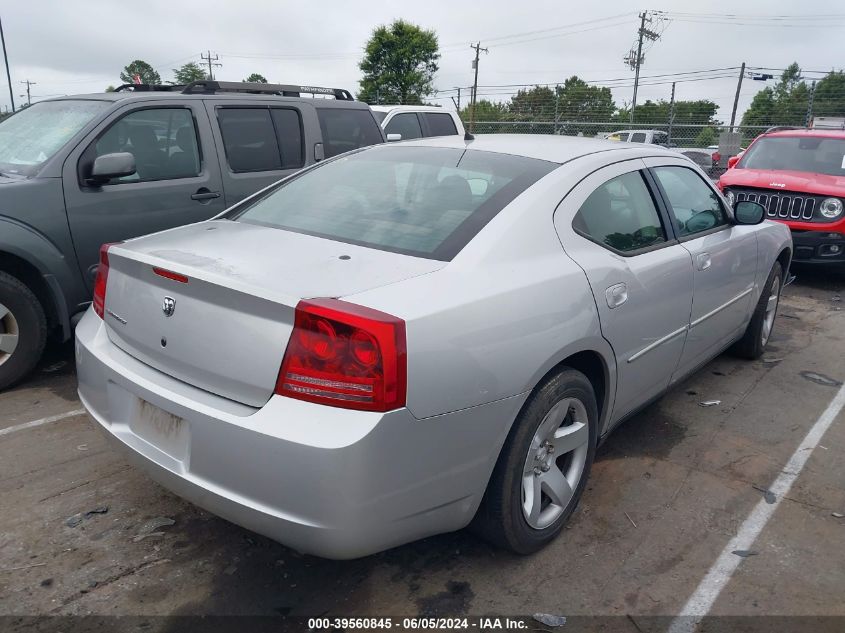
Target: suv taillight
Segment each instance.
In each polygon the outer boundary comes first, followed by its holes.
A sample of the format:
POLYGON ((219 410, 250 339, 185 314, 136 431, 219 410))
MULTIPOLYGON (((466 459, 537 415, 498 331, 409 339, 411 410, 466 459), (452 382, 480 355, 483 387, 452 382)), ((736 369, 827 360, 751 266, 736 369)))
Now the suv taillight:
POLYGON ((106 294, 106 288, 109 271, 109 267, 108 250, 114 243, 106 243, 101 246, 99 252, 99 261, 94 284, 94 292, 92 304, 95 312, 100 318, 104 318, 104 310, 106 294))
POLYGON ((286 350, 274 393, 297 399, 344 408, 382 412, 403 407, 406 401, 407 366, 405 324, 403 320, 373 309, 335 299, 301 300, 295 310, 294 328, 286 350))

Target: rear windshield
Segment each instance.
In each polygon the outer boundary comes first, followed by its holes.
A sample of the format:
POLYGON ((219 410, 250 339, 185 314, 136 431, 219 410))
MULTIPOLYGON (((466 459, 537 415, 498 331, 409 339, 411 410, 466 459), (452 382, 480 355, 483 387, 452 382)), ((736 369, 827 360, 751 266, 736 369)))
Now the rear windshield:
POLYGON ((281 184, 276 190, 235 214, 234 219, 393 252, 446 261, 451 260, 501 209, 529 186, 558 166, 554 163, 510 155, 462 149, 390 146, 383 145, 325 163, 281 184))
POLYGON ((28 176, 35 174, 43 163, 51 157, 99 112, 109 106, 109 102, 90 100, 60 100, 37 103, 20 110, 15 114, 0 123, 0 173, 28 176))
POLYGON ((746 151, 737 167, 752 169, 797 171, 838 176, 845 176, 845 139, 807 136, 796 137, 765 137, 758 140, 746 151))
POLYGON ((375 144, 382 143, 383 139, 380 128, 369 109, 318 108, 317 111, 323 138, 324 154, 326 158, 332 157, 344 152, 375 144))

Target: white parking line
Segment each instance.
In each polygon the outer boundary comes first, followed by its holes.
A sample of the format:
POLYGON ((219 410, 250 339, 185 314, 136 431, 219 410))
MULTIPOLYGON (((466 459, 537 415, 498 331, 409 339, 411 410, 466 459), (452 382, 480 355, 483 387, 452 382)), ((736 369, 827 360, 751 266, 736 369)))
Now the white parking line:
POLYGON ((843 385, 825 410, 813 425, 769 489, 776 497, 774 503, 768 503, 762 498, 740 527, 737 534, 725 547, 718 558, 682 609, 680 615, 674 619, 669 629, 669 633, 692 633, 707 614, 743 559, 731 552, 738 550, 749 550, 801 472, 813 451, 823 436, 845 405, 845 385, 843 385))
POLYGON ((80 415, 85 413, 85 409, 79 409, 64 413, 24 423, 6 428, 0 429, 0 436, 7 435, 18 431, 27 429, 58 421, 63 419, 80 415))

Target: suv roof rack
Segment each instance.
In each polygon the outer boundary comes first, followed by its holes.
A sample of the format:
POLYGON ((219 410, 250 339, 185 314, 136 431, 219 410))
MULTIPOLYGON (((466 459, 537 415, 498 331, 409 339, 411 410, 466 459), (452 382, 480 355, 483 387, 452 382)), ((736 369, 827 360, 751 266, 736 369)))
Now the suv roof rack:
POLYGON ((166 91, 170 92, 183 89, 186 85, 182 84, 141 84, 127 83, 119 86, 114 89, 114 92, 131 91, 135 92, 158 91, 166 91))
POLYGON ((251 94, 263 94, 298 97, 303 93, 318 95, 332 95, 336 100, 354 101, 354 98, 349 91, 337 88, 328 88, 313 86, 276 84, 249 82, 228 82, 212 80, 198 80, 184 86, 182 92, 186 94, 246 93, 251 94))
POLYGON ((780 131, 793 130, 800 130, 807 129, 802 126, 774 126, 765 130, 764 134, 780 131))

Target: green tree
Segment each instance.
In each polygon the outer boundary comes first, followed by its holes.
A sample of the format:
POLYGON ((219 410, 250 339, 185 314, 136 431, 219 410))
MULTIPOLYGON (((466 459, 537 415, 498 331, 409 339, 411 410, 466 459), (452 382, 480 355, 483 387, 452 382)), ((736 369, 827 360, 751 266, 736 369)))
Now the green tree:
POLYGON ((187 84, 193 82, 207 79, 207 73, 195 62, 190 62, 185 64, 178 69, 173 69, 174 75, 174 84, 187 84))
POLYGON ((561 85, 556 86, 555 93, 558 101, 556 108, 559 120, 580 122, 585 121, 597 121, 602 122, 609 121, 617 110, 610 88, 589 85, 583 80, 576 76, 572 76, 561 85))
POLYGON ((106 87, 105 92, 114 92, 115 90, 115 86, 111 85, 110 85, 106 87))
MULTIPOLYGON (((487 121, 505 121, 510 119, 510 114, 507 104, 498 102, 492 102, 485 99, 476 101, 474 119, 476 122, 487 121)), ((463 121, 468 121, 470 116, 470 104, 468 104, 458 113, 463 121)))
POLYGON ((718 141, 718 136, 716 130, 712 127, 704 127, 700 131, 693 144, 696 147, 707 147, 716 144, 718 141))
POLYGON ((833 71, 817 83, 814 96, 813 113, 814 116, 826 116, 845 117, 845 72, 841 71, 833 71))
POLYGON ((555 112, 555 92, 547 86, 537 86, 533 88, 519 91, 511 99, 509 109, 516 119, 549 121, 554 120, 555 112))
POLYGON ((146 62, 142 60, 135 60, 126 66, 120 74, 121 82, 125 84, 130 83, 134 83, 134 75, 139 75, 142 84, 161 84, 161 78, 158 72, 146 62))
POLYGON ((433 79, 438 67, 439 54, 437 37, 434 31, 426 30, 403 20, 397 20, 388 26, 380 26, 374 30, 365 47, 365 52, 359 67, 363 74, 357 99, 370 103, 422 104, 424 98, 434 92, 433 79))
POLYGON ((268 83, 267 79, 262 75, 258 73, 251 73, 247 78, 243 80, 243 82, 258 83, 268 83))

